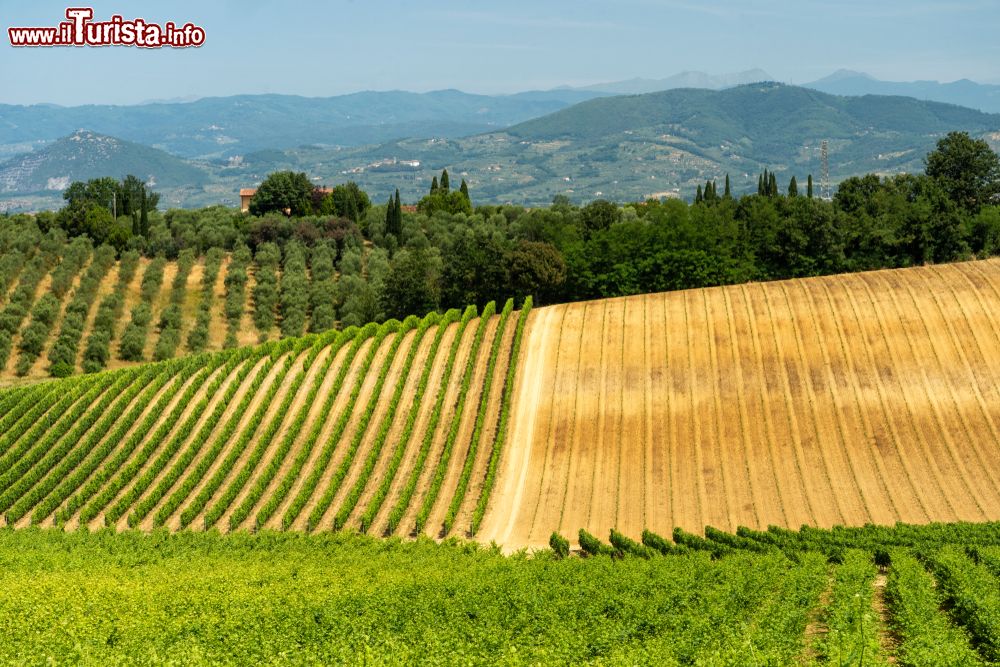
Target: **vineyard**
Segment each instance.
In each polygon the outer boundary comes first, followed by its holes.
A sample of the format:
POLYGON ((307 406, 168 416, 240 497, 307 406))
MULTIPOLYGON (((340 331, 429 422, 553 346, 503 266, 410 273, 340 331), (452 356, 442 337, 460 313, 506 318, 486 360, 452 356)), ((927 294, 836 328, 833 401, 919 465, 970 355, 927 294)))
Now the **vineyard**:
POLYGON ((498 511, 489 514, 477 536, 503 544, 543 546, 554 529, 571 534, 581 527, 601 536, 614 528, 636 540, 644 528, 667 534, 675 527, 698 531, 707 524, 723 529, 878 524, 1000 520, 1000 459, 997 455, 1000 426, 1000 260, 984 261, 664 293, 535 309, 527 325, 513 399, 510 432, 494 499, 498 511))
MULTIPOLYGON (((0 394, 0 512, 6 525, 86 527, 254 530, 269 528, 309 531, 355 529, 375 535, 465 534, 482 519, 495 479, 509 415, 515 357, 531 300, 518 312, 509 300, 498 313, 491 302, 478 314, 476 307, 303 336, 9 389, 0 394)), ((178 275, 191 269, 191 261, 178 263, 178 275)))
POLYGON ((363 271, 363 248, 338 254, 337 249, 321 242, 309 247, 293 241, 281 249, 273 243, 262 243, 254 255, 245 245, 230 253, 213 247, 200 256, 186 248, 174 259, 143 257, 131 250, 118 254, 109 246, 94 247, 84 236, 68 241, 57 233, 42 234, 36 227, 9 225, 0 230, 0 387, 34 380, 121 368, 145 361, 162 361, 190 354, 234 348, 333 329, 350 286, 363 271), (338 285, 338 275, 349 278, 338 285))
POLYGON ((267 532, 221 536, 216 533, 0 530, 0 607, 7 622, 0 628, 0 663, 148 664, 383 663, 501 664, 900 665, 911 667, 995 665, 1000 647, 1000 524, 910 526, 725 532, 707 528, 703 536, 677 529, 667 537, 645 531, 640 542, 611 531, 609 543, 580 530, 580 557, 566 557, 569 541, 553 535, 553 549, 518 558, 470 543, 370 538, 349 533, 302 534, 267 532))

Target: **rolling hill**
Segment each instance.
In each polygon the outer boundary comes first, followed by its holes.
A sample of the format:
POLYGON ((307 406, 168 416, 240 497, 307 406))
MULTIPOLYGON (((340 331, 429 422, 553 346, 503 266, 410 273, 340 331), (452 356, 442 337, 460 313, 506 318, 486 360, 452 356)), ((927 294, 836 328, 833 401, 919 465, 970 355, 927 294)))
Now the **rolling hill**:
POLYGON ((378 535, 470 535, 511 548, 544 545, 552 531, 606 533, 613 527, 636 539, 645 527, 665 535, 677 527, 698 533, 706 524, 727 530, 749 528, 999 520, 998 461, 1000 331, 990 315, 1000 306, 1000 260, 657 294, 516 311, 470 310, 376 325, 0 391, 0 511, 8 524, 240 530, 264 527, 310 531, 352 528, 378 535))
POLYGON ((182 159, 158 149, 85 130, 80 130, 40 149, 11 159, 0 165, 0 192, 13 192, 62 191, 72 182, 107 176, 121 178, 128 174, 135 174, 156 189, 199 188, 209 179, 209 175, 202 169, 182 159))
MULTIPOLYGON (((641 95, 598 97, 501 130, 457 138, 442 137, 404 139, 352 147, 309 145, 244 152, 236 159, 215 159, 196 164, 179 162, 160 152, 147 154, 150 162, 177 176, 162 187, 165 206, 236 205, 238 189, 258 184, 269 172, 285 169, 304 171, 318 183, 332 184, 352 179, 381 202, 398 187, 405 201, 417 201, 444 167, 468 181, 475 202, 544 205, 561 193, 580 203, 601 197, 626 202, 666 196, 692 197, 697 185, 730 174, 735 193, 754 191, 758 172, 767 167, 782 180, 820 173, 820 142, 828 140, 832 182, 866 173, 887 174, 922 171, 924 157, 948 131, 965 130, 1000 147, 1000 116, 946 104, 892 96, 840 97, 805 88, 761 82, 722 90, 678 89, 641 95), (182 184, 185 172, 202 185, 182 184), (203 169, 212 176, 206 184, 203 169)), ((2 174, 13 187, 45 187, 51 178, 66 176, 65 161, 42 149, 8 162, 2 174)), ((94 163, 88 172, 145 174, 140 164, 94 150, 94 163)), ((294 105, 283 105, 264 115, 265 125, 277 144, 286 125, 297 128, 298 114, 294 105)), ((367 123, 391 113, 391 104, 368 108, 367 123)))

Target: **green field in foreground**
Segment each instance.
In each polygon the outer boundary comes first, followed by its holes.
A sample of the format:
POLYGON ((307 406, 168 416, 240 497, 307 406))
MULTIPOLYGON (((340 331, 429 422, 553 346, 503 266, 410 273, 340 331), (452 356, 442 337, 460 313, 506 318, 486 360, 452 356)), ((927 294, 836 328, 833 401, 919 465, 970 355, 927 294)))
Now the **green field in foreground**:
POLYGON ((998 524, 913 527, 723 533, 708 531, 706 538, 678 532, 670 542, 647 535, 648 548, 635 543, 599 544, 606 555, 560 559, 552 551, 504 556, 499 550, 460 542, 380 540, 344 533, 311 535, 268 533, 221 536, 213 533, 65 532, 53 530, 0 530, 0 664, 531 664, 697 664, 701 665, 800 664, 983 664, 996 660, 999 643, 998 524))

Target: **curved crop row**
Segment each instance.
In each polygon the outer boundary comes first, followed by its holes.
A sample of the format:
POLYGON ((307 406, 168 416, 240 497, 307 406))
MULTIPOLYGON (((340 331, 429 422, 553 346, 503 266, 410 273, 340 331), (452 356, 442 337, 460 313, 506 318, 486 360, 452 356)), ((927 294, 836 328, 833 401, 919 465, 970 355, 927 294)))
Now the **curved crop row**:
POLYGON ((145 369, 142 371, 123 373, 121 378, 109 388, 99 404, 87 410, 68 436, 64 447, 52 450, 24 478, 30 479, 29 491, 25 493, 13 505, 8 513, 8 522, 16 522, 24 516, 42 500, 63 480, 67 477, 93 448, 109 431, 135 397, 152 382, 159 373, 156 369, 145 369))
POLYGON ((90 390, 74 403, 70 411, 60 412, 59 419, 43 430, 39 429, 35 437, 26 439, 33 446, 22 453, 0 478, 0 511, 5 511, 46 472, 72 448, 95 421, 135 380, 135 373, 122 373, 117 377, 105 377, 91 385, 90 390))
MULTIPOLYGON (((376 380, 371 396, 362 413, 346 452, 329 482, 326 490, 315 506, 308 519, 307 530, 313 530, 319 523, 335 497, 348 473, 381 397, 381 393, 399 348, 407 332, 415 328, 421 322, 416 316, 409 316, 401 324, 396 323, 394 337, 376 380)), ((343 429, 336 429, 330 443, 339 442, 343 429)), ((346 427, 347 420, 350 416, 350 411, 346 411, 341 423, 346 427)), ((355 404, 357 396, 352 395, 351 409, 355 404)), ((360 391, 361 384, 357 387, 360 391)))
POLYGON ((465 497, 471 477, 479 445, 485 426, 489 401, 497 362, 507 322, 513 309, 513 299, 508 299, 501 313, 496 332, 491 348, 481 394, 481 398, 477 415, 465 462, 450 505, 447 511, 443 524, 444 534, 450 533, 456 516, 465 497))
POLYGON ((506 438, 510 415, 514 382, 523 334, 529 314, 533 304, 532 297, 528 296, 525 300, 519 315, 510 352, 499 421, 488 466, 479 500, 473 514, 470 527, 470 534, 475 535, 481 523, 486 511, 495 481, 500 457, 506 438))
MULTIPOLYGON (((214 525, 230 507, 252 476, 279 429, 289 407, 295 399, 295 394, 302 385, 309 367, 318 350, 317 346, 321 344, 321 340, 317 339, 305 362, 296 374, 275 415, 257 441, 256 445, 237 476, 231 481, 222 497, 212 506, 211 516, 205 515, 205 526, 214 525)), ((254 416, 252 421, 235 447, 242 454, 267 414, 268 407, 280 388, 276 384, 264 399, 264 405, 254 416)), ((312 342, 309 338, 305 338, 297 345, 286 363, 283 375, 289 371, 299 356, 312 342)), ((240 457, 236 456, 234 463, 240 457)))
MULTIPOLYGON (((400 323, 393 319, 377 327, 374 336, 369 335, 372 339, 371 345, 361 365, 354 386, 344 409, 335 426, 333 433, 324 446, 312 471, 302 487, 289 506, 282 518, 282 525, 286 530, 299 515, 318 485, 327 465, 332 457, 340 437, 346 426, 369 369, 383 340, 390 334, 397 331, 400 323)), ((359 333, 370 331, 369 324, 365 326, 359 333)))
POLYGON ((449 382, 454 368, 455 362, 464 332, 468 324, 476 315, 477 311, 475 306, 468 306, 464 311, 448 354, 445 368, 441 377, 441 381, 435 401, 414 466, 397 502, 391 511, 388 520, 387 533, 391 534, 395 532, 408 508, 416 489, 422 470, 430 451, 437 425, 440 420, 449 382))
POLYGON ((88 523, 97 517, 122 489, 128 485, 157 450, 163 440, 170 432, 183 413, 211 375, 218 371, 216 377, 205 390, 214 393, 234 367, 243 361, 238 354, 226 360, 219 354, 214 360, 214 364, 206 365, 187 387, 174 407, 145 442, 143 447, 135 458, 126 464, 129 455, 123 452, 134 450, 161 416, 157 414, 150 414, 147 418, 148 423, 142 426, 143 435, 133 434, 112 466, 105 469, 114 468, 99 493, 90 500, 80 513, 80 524, 88 523))
POLYGON ((415 392, 401 433, 397 441, 392 458, 378 488, 368 505, 360 520, 361 531, 366 531, 372 524, 390 490, 413 432, 440 345, 449 326, 460 319, 460 311, 451 308, 440 320, 415 392))
POLYGON ((453 449, 459 433, 467 397, 469 393, 479 351, 483 342, 488 324, 495 311, 495 302, 490 302, 485 308, 480 318, 461 383, 455 411, 442 452, 429 488, 426 493, 420 510, 417 515, 415 529, 418 533, 423 531, 427 520, 437 500, 447 472, 453 449))
MULTIPOLYGON (((373 443, 358 478, 342 502, 335 517, 333 526, 336 531, 344 526, 368 483, 377 463, 395 417, 406 383, 407 378, 424 336, 429 328, 438 322, 440 316, 435 312, 431 312, 420 321, 402 367, 403 373, 397 383, 373 443)), ((412 397, 413 405, 419 405, 420 397, 412 397)))
MULTIPOLYGON (((120 424, 115 433, 118 437, 112 445, 118 447, 113 459, 101 465, 112 451, 107 451, 102 457, 93 459, 84 468, 89 468, 89 473, 81 489, 73 494, 62 509, 56 515, 56 522, 61 524, 69 520, 81 508, 81 523, 86 523, 97 515, 126 483, 116 476, 128 462, 131 455, 165 412, 173 399, 190 379, 190 384, 182 396, 189 401, 195 391, 221 363, 220 357, 214 365, 202 366, 198 357, 192 357, 183 363, 174 380, 138 424, 134 422, 120 424), (126 434, 133 425, 135 428, 130 435, 126 434), (116 482, 104 486, 115 477, 116 482)), ((165 420, 176 419, 186 402, 182 400, 165 420)))
MULTIPOLYGON (((135 527, 152 510, 180 478, 197 456, 245 381, 255 369, 255 360, 249 360, 239 367, 212 413, 205 418, 210 403, 213 397, 205 396, 160 453, 154 462, 139 479, 127 495, 108 513, 114 521, 127 511, 128 506, 134 506, 128 517, 128 526, 135 527), (148 495, 142 495, 169 465, 171 466, 148 495), (204 418, 204 424, 195 432, 198 421, 204 418), (132 498, 130 503, 125 498, 132 498)), ((276 350, 270 356, 261 371, 256 373, 248 395, 258 388, 271 366, 277 362, 278 354, 276 350)))
MULTIPOLYGON (((331 345, 331 351, 317 382, 311 388, 306 404, 297 416, 293 425, 279 447, 279 451, 265 469, 247 496, 230 518, 230 530, 234 529, 246 519, 280 469, 281 465, 291 448, 308 415, 309 408, 319 391, 322 381, 340 348, 353 341, 340 366, 332 388, 327 394, 321 409, 306 439, 291 466, 255 518, 255 528, 259 528, 272 517, 289 493, 312 452, 335 401, 341 390, 354 358, 364 341, 376 334, 377 328, 373 323, 363 328, 350 327, 339 333, 331 345)), ((214 525, 214 521, 206 521, 206 526, 214 525)))
MULTIPOLYGON (((208 472, 235 433, 240 423, 270 372, 279 359, 273 356, 256 374, 250 387, 237 407, 233 411, 221 432, 215 436, 211 447, 192 472, 184 477, 183 483, 168 499, 158 511, 153 522, 155 527, 162 526, 187 498, 208 472)), ((268 408, 281 386, 285 377, 294 364, 301 350, 301 343, 294 351, 287 355, 281 367, 265 393, 260 406, 252 415, 249 423, 244 427, 232 449, 241 453, 255 433, 265 415, 268 408)))
MULTIPOLYGON (((320 352, 330 342, 331 334, 315 337, 315 341, 282 400, 281 404, 238 474, 230 483, 223 495, 205 518, 205 527, 214 526, 231 506, 250 480, 270 446, 305 379, 320 352)), ((246 518, 268 483, 260 478, 229 518, 229 528, 233 531, 246 518)), ((258 413, 253 429, 239 442, 230 455, 232 465, 224 465, 220 474, 219 485, 225 478, 223 472, 228 472, 239 459, 266 413, 266 407, 258 413)), ((278 452, 271 460, 268 470, 273 466, 281 465, 285 455, 282 451, 288 439, 287 434, 278 452)), ((305 338, 295 351, 293 359, 297 359, 300 353, 304 351, 310 338, 305 338)), ((297 417, 289 431, 297 433, 295 423, 299 422, 297 417)), ((269 404, 273 398, 273 393, 264 403, 269 404)), ((307 404, 302 410, 309 410, 307 404)), ((328 363, 323 368, 330 368, 328 363)), ((269 473, 266 469, 264 477, 269 473)))
POLYGON ((109 456, 112 450, 122 442, 128 429, 137 422, 142 412, 159 390, 174 376, 166 369, 160 369, 153 381, 148 384, 127 414, 109 413, 114 417, 110 424, 116 424, 115 429, 96 427, 82 446, 74 449, 71 454, 49 477, 54 487, 32 508, 32 524, 39 524, 49 516, 77 489, 87 480, 99 464, 109 456), (101 445, 94 449, 97 440, 101 445))

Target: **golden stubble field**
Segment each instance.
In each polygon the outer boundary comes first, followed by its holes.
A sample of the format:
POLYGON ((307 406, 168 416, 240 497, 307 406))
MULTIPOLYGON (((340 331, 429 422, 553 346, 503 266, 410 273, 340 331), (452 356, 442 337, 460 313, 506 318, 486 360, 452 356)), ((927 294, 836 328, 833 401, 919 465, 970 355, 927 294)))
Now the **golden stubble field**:
POLYGON ((1000 520, 1000 322, 1000 259, 967 263, 666 293, 539 308, 531 313, 523 341, 509 437, 494 498, 478 539, 514 546, 543 546, 554 529, 571 536, 582 527, 604 538, 612 527, 637 538, 644 527, 668 535, 675 525, 698 533, 706 524, 720 528, 912 522, 1000 520))

